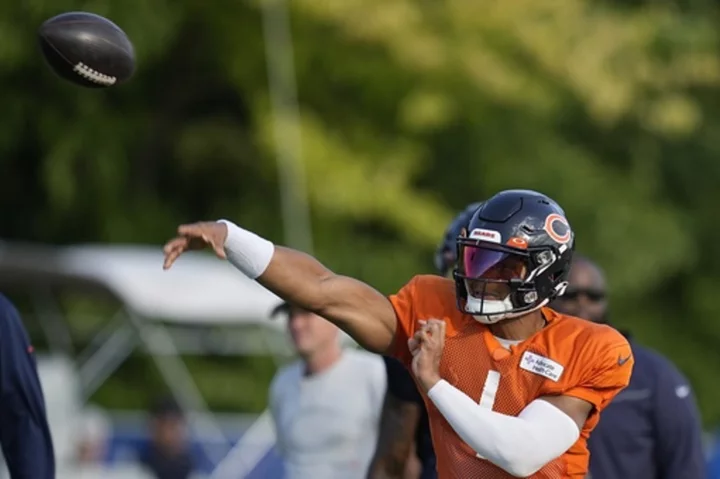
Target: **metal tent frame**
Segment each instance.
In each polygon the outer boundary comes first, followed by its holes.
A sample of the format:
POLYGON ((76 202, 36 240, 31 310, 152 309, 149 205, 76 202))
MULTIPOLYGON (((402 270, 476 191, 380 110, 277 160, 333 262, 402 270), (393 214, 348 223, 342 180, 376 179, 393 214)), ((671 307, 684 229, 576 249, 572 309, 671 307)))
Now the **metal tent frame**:
POLYGON ((37 318, 51 351, 74 357, 84 401, 141 345, 155 363, 162 377, 182 408, 187 412, 190 424, 197 435, 224 448, 206 447, 205 454, 216 464, 228 453, 230 445, 217 420, 213 417, 180 355, 209 353, 235 355, 270 354, 276 358, 289 354, 284 318, 269 322, 269 313, 281 301, 275 295, 233 269, 229 264, 204 253, 186 253, 170 271, 162 271, 163 254, 158 246, 83 245, 62 247, 0 242, 0 290, 29 292, 37 318), (70 332, 56 296, 67 290, 117 301, 120 309, 93 338, 85 350, 77 353, 73 349, 70 332), (247 327, 233 336, 230 332, 238 326, 253 327, 259 334, 248 333, 247 327), (224 327, 220 332, 211 330, 224 327))

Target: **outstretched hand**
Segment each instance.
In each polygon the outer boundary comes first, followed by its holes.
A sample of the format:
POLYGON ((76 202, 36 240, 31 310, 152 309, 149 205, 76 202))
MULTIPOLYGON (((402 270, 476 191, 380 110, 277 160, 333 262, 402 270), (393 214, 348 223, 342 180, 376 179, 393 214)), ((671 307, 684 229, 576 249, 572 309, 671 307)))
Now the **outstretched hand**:
POLYGON ((210 247, 219 258, 225 259, 224 243, 227 236, 227 227, 224 223, 216 222, 199 222, 179 226, 177 231, 178 236, 167 242, 164 247, 164 253, 165 257, 163 267, 165 270, 169 269, 180 255, 189 250, 197 250, 210 247))

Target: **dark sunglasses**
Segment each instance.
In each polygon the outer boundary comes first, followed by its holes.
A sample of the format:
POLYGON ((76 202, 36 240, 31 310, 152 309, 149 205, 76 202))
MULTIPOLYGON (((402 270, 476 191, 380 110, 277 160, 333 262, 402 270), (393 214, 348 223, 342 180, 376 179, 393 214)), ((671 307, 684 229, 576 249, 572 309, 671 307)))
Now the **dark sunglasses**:
POLYGON ((579 296, 583 295, 587 297, 590 301, 594 302, 598 302, 604 300, 607 294, 604 291, 592 289, 576 289, 567 291, 558 299, 572 301, 577 300, 579 296))

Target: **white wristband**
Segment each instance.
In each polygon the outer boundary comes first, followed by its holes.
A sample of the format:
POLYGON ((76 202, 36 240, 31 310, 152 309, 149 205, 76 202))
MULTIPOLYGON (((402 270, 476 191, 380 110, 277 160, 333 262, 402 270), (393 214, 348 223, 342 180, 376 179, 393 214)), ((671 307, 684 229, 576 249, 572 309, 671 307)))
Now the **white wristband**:
POLYGON ((226 224, 227 230, 227 234, 224 245, 224 249, 227 256, 228 261, 239 270, 251 279, 256 279, 264 273, 270 263, 274 253, 274 246, 272 242, 240 227, 230 221, 222 219, 217 222, 226 224))

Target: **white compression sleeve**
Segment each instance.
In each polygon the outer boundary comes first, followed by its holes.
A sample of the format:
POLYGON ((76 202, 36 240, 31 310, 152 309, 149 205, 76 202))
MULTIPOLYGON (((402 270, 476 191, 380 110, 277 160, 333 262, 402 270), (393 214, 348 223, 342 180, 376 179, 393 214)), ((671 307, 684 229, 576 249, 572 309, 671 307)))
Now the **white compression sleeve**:
POLYGON ((554 405, 542 400, 534 400, 516 417, 506 415, 481 407, 468 396, 444 380, 441 380, 428 391, 428 396, 455 431, 469 446, 484 458, 516 477, 526 477, 536 472, 549 462, 565 453, 578 440, 580 432, 576 423, 566 414, 554 405))
POLYGON ((242 228, 227 220, 219 220, 218 222, 226 224, 227 230, 227 235, 224 245, 224 249, 229 262, 247 276, 252 279, 257 279, 267 268, 274 254, 274 246, 272 242, 242 228))

